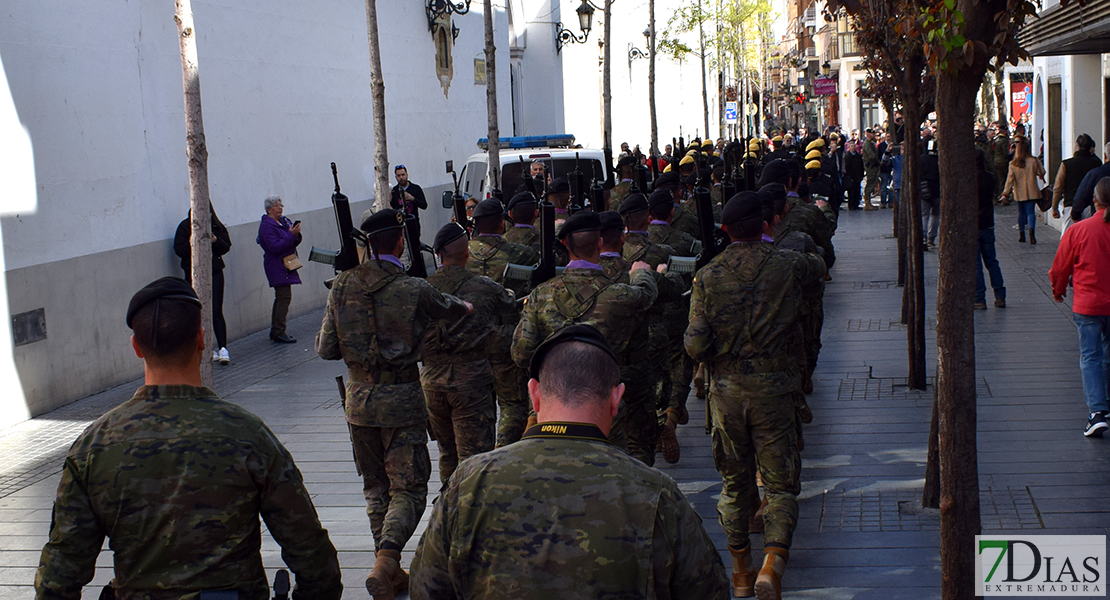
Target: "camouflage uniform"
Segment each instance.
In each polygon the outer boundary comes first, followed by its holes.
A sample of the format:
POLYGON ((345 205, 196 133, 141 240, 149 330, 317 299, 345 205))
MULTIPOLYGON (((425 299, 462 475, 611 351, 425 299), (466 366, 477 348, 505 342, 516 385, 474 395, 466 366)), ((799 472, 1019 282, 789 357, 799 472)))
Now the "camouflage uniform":
POLYGON ((865 178, 865 184, 863 194, 864 207, 870 206, 870 199, 874 192, 878 194, 880 158, 875 142, 869 139, 865 139, 863 143, 862 158, 864 164, 865 178))
POLYGON ((412 564, 410 591, 413 600, 477 598, 492 600, 527 598, 558 598, 568 600, 616 598, 728 599, 725 569, 696 512, 669 476, 637 462, 606 442, 599 429, 591 425, 546 423, 530 428, 521 442, 464 461, 433 509, 431 519, 412 564))
MULTIPOLYGON (((802 381, 804 386, 810 382, 822 347, 821 336, 823 325, 823 305, 824 281, 817 281, 803 285, 802 290, 801 318, 802 338, 801 348, 803 352, 805 368, 802 375, 802 381)), ((800 228, 805 225, 800 221, 793 219, 783 219, 776 225, 773 236, 776 246, 794 248, 799 245, 806 250, 817 254, 817 245, 810 233, 800 228)), ((787 215, 794 213, 796 209, 792 209, 787 215)))
MULTIPOLYGON (((663 386, 666 397, 660 399, 666 403, 665 409, 674 409, 685 415, 687 401, 695 367, 694 363, 684 349, 682 341, 687 322, 689 307, 689 297, 681 297, 677 300, 663 304, 664 317, 667 327, 669 369, 663 386)), ((676 230, 667 224, 654 221, 648 228, 650 243, 668 246, 673 249, 673 255, 688 257, 696 256, 695 247, 697 241, 693 236, 676 230)), ((685 281, 689 281, 688 274, 685 281)))
MULTIPOLYGON (((613 283, 601 269, 583 268, 567 268, 562 275, 538 286, 527 299, 513 338, 511 353, 517 365, 526 368, 536 348, 555 331, 576 323, 592 324, 602 332, 617 357, 622 379, 627 388, 609 438, 616 447, 627 448, 633 456, 644 457, 654 454, 654 440, 633 440, 630 447, 623 427, 629 406, 635 408, 650 396, 650 376, 647 372, 648 352, 646 332, 640 327, 644 313, 657 298, 657 288, 653 274, 643 269, 630 274, 630 284, 613 283)), ((635 409, 631 418, 638 419, 644 412, 635 409)), ((646 427, 635 420, 630 426, 637 428, 646 427)))
POLYGON ((282 549, 282 557, 296 576, 295 597, 341 598, 342 586, 336 551, 320 521, 291 455, 261 419, 237 405, 221 400, 211 389, 182 385, 140 387, 133 398, 100 417, 79 436, 67 453, 54 506, 49 540, 43 550, 35 580, 36 599, 81 599, 81 587, 93 578, 95 564, 107 534, 113 552, 115 597, 124 600, 197 599, 202 590, 236 590, 242 600, 267 600, 269 589, 260 554, 261 536, 259 514, 282 549))
POLYGON ((402 549, 410 537, 424 511, 431 468, 427 445, 427 411, 417 368, 423 336, 439 320, 457 321, 467 314, 466 304, 456 298, 442 295, 424 280, 407 276, 400 267, 386 260, 371 259, 340 274, 332 285, 320 330, 316 338, 316 352, 326 360, 344 359, 348 369, 344 407, 351 436, 356 467, 363 479, 368 515, 377 549, 402 549))
POLYGON ((787 201, 791 208, 775 227, 773 237, 778 239, 783 232, 790 231, 800 231, 809 235, 820 248, 827 269, 831 269, 835 261, 835 252, 832 240, 835 229, 835 222, 830 221, 822 210, 813 204, 804 202, 795 194, 788 193, 787 201))
MULTIPOLYGON (((498 330, 503 337, 502 342, 494 346, 489 357, 494 373, 496 393, 500 414, 497 430, 497 446, 514 443, 523 434, 531 407, 527 389, 528 373, 513 363, 508 351, 512 333, 520 316, 515 313, 496 318, 498 330)), ((477 235, 469 241, 470 256, 465 268, 471 272, 488 277, 500 284, 504 284, 504 272, 507 264, 534 265, 539 262, 540 257, 538 252, 529 247, 505 241, 503 237, 495 235, 477 235)), ((524 283, 509 289, 519 297, 525 297, 530 291, 530 284, 524 283)))
POLYGON ((533 225, 527 225, 519 224, 513 226, 506 231, 503 237, 506 242, 529 247, 538 254, 541 250, 539 231, 533 225))
POLYGON ((800 388, 796 362, 790 358, 789 347, 797 338, 802 285, 824 276, 824 263, 815 255, 779 250, 764 242, 732 244, 697 273, 693 284, 689 326, 685 334, 685 348, 695 360, 706 362, 709 368, 714 463, 724 482, 717 510, 730 547, 738 549, 747 546, 754 476, 751 471, 753 451, 763 480, 767 503, 764 512, 764 544, 789 548, 797 521, 797 495, 800 490, 800 457, 796 442, 796 417, 794 396, 800 388))
POLYGON ((616 212, 625 198, 629 196, 632 184, 632 180, 622 180, 614 186, 610 192, 609 209, 616 212))
POLYGON ((487 357, 493 344, 502 343, 503 337, 494 326, 495 317, 516 313, 516 304, 513 295, 491 279, 475 275, 460 266, 444 265, 425 280, 442 293, 453 295, 469 302, 474 306, 474 313, 449 327, 434 327, 426 334, 420 377, 429 412, 429 423, 438 445, 441 482, 446 483, 460 461, 474 454, 491 450, 495 442, 496 405, 493 372, 487 357))
POLYGON ((677 205, 670 225, 675 229, 696 238, 699 234, 700 228, 695 210, 689 209, 681 205, 677 205))

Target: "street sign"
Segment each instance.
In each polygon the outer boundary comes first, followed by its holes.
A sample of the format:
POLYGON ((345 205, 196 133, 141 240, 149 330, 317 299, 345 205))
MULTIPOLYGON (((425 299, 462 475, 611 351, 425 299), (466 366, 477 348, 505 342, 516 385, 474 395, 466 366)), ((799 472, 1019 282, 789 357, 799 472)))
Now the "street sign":
POLYGON ((726 101, 725 106, 725 115, 726 123, 733 124, 737 122, 737 101, 726 101))

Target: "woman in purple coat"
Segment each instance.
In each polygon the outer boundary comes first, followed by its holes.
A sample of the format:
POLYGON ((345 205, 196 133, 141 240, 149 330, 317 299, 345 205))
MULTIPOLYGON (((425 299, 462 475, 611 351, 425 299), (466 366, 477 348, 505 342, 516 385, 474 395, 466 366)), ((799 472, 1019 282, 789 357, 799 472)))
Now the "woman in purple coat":
POLYGON ((277 343, 293 343, 297 341, 286 333, 286 324, 288 309, 292 299, 291 285, 302 283, 296 270, 287 270, 284 265, 284 258, 296 253, 296 248, 302 240, 300 221, 294 222, 283 216, 283 205, 280 197, 272 196, 263 201, 266 214, 262 217, 256 242, 264 249, 264 268, 270 287, 274 288, 275 298, 272 310, 270 339, 277 343))

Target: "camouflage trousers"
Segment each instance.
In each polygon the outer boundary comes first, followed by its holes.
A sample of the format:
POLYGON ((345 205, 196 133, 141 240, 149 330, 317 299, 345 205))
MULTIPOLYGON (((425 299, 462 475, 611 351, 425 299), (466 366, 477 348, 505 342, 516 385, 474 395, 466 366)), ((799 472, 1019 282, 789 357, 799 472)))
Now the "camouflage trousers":
POLYGON ((431 468, 427 444, 427 424, 423 423, 395 428, 368 427, 348 423, 356 468, 363 481, 363 489, 367 504, 367 512, 376 549, 402 549, 411 537, 425 509, 431 468))
POLYGON ((627 379, 622 376, 622 382, 626 386, 619 410, 610 433, 610 441, 616 446, 624 449, 633 457, 648 465, 654 465, 655 447, 659 432, 658 420, 655 409, 653 379, 646 373, 641 370, 638 377, 627 379))
POLYGON ((519 441, 524 432, 528 417, 531 410, 531 401, 527 390, 528 374, 526 370, 519 367, 511 362, 492 364, 495 379, 494 388, 500 413, 497 426, 496 446, 500 447, 519 441))
POLYGON ((811 305, 811 310, 804 318, 802 323, 804 352, 806 361, 805 379, 810 380, 817 364, 819 354, 822 347, 821 336, 823 325, 823 311, 822 302, 819 300, 811 305))
POLYGON ((865 205, 869 204, 870 197, 880 195, 879 182, 879 171, 877 167, 873 169, 865 169, 865 183, 862 197, 865 205))
POLYGON ((723 487, 717 508, 721 524, 730 547, 741 548, 749 542, 749 522, 752 515, 751 493, 757 488, 753 468, 756 464, 762 478, 767 505, 764 509, 764 545, 773 543, 789 549, 798 518, 797 495, 800 491, 800 456, 797 447, 797 427, 795 419, 795 400, 792 393, 778 396, 759 397, 747 396, 738 390, 720 390, 713 386, 711 408, 713 417, 712 448, 715 467, 722 477, 723 487))
POLYGON ((681 410, 685 407, 691 388, 695 367, 694 361, 686 352, 683 340, 683 336, 679 334, 668 341, 668 367, 666 376, 670 384, 664 384, 664 389, 668 391, 667 404, 666 408, 681 410))
POLYGON ((495 441, 496 404, 492 387, 487 385, 478 387, 459 386, 449 391, 424 388, 424 393, 429 413, 429 425, 436 438, 439 454, 438 463, 441 483, 444 488, 460 461, 476 454, 493 450, 495 441))

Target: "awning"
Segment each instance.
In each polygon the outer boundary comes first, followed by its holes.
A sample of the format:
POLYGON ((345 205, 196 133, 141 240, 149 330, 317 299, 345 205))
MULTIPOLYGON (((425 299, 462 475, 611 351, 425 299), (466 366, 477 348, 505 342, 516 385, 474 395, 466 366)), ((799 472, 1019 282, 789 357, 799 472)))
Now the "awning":
POLYGON ((1019 39, 1023 46, 1034 56, 1075 55, 1110 53, 1110 2, 1103 0, 1094 0, 1082 6, 1074 2, 1066 7, 1059 5, 1041 12, 1039 18, 1032 19, 1019 33, 1019 39))

